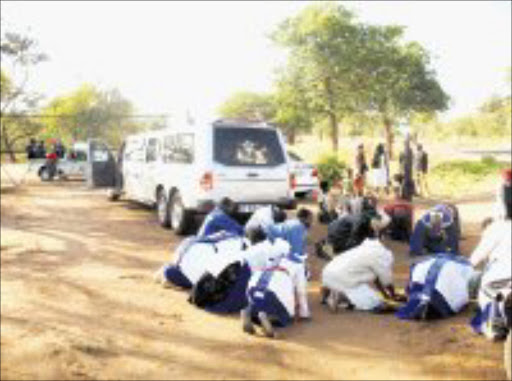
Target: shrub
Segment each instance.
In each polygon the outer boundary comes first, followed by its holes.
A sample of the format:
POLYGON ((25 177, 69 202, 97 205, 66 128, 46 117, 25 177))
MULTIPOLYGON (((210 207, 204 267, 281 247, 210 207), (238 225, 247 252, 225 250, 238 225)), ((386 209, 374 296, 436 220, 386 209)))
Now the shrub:
POLYGON ((341 179, 344 175, 344 171, 347 167, 344 161, 340 159, 337 155, 331 153, 321 156, 317 163, 317 166, 321 182, 322 181, 327 181, 329 187, 337 180, 341 179))

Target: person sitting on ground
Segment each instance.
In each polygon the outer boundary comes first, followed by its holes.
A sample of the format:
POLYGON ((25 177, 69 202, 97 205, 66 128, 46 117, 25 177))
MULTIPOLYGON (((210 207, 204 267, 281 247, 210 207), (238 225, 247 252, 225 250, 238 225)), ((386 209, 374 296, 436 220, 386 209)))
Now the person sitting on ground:
POLYGON ((367 239, 359 245, 334 258, 324 268, 322 272, 322 304, 328 304, 331 311, 336 312, 342 304, 349 309, 377 312, 386 312, 394 309, 393 304, 388 301, 404 301, 404 297, 399 295, 395 291, 393 283, 393 253, 380 242, 380 233, 384 226, 381 220, 374 218, 371 222, 371 232, 367 239), (370 286, 371 282, 377 287, 384 299, 370 286))
POLYGON ((259 208, 254 212, 246 223, 244 229, 246 233, 251 230, 260 227, 266 232, 271 224, 280 223, 285 221, 287 217, 286 212, 277 206, 273 205, 263 207, 259 208))
POLYGON ((485 228, 480 242, 471 255, 470 262, 475 268, 485 264, 480 283, 481 285, 478 295, 478 309, 470 324, 476 333, 484 334, 488 339, 503 339, 503 325, 499 322, 503 320, 504 312, 499 307, 511 302, 510 286, 505 285, 512 279, 512 199, 511 188, 504 190, 502 201, 505 212, 504 219, 497 219, 485 228), (505 300, 504 290, 508 288, 508 299, 505 300), (503 298, 498 297, 501 291, 503 298))
POLYGON ((396 316, 401 319, 408 320, 427 320, 450 317, 458 313, 470 302, 470 284, 476 280, 476 275, 470 263, 467 259, 451 254, 437 254, 411 266, 409 280, 406 290, 408 302, 397 311, 396 316))
POLYGON ((304 261, 291 253, 290 245, 284 242, 288 249, 288 255, 282 256, 269 266, 256 270, 251 277, 247 290, 248 306, 241 313, 243 331, 249 334, 255 334, 254 324, 259 325, 267 337, 272 338, 276 336, 274 327, 285 327, 291 324, 296 316, 300 319, 311 320, 307 297, 307 281, 305 275, 304 261))
POLYGON ((440 204, 427 211, 417 222, 410 243, 410 255, 415 256, 438 253, 448 253, 459 254, 460 225, 457 210, 454 205, 448 204, 440 204))
POLYGON ((345 202, 343 211, 339 218, 329 224, 328 229, 327 237, 319 241, 315 245, 315 253, 322 259, 330 260, 334 256, 344 252, 362 243, 370 234, 372 217, 382 220, 382 225, 387 226, 390 222, 390 218, 384 211, 379 208, 377 199, 372 197, 363 197, 358 207, 359 213, 354 213, 354 203, 349 201, 345 202))
POLYGON ((392 218, 389 225, 385 230, 384 234, 393 240, 409 242, 412 234, 414 217, 414 208, 413 204, 401 198, 400 189, 394 188, 395 199, 383 206, 383 211, 392 218))
POLYGON ((233 200, 227 197, 223 197, 220 202, 206 217, 202 225, 197 234, 198 237, 202 237, 211 235, 220 231, 224 231, 234 233, 242 237, 244 233, 244 229, 234 218, 237 211, 237 205, 233 200))

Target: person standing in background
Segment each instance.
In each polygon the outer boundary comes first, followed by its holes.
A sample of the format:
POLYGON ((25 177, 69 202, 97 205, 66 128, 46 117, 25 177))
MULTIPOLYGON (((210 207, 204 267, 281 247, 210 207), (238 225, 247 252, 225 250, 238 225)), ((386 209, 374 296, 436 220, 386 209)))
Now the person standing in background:
POLYGON ((430 193, 428 187, 427 179, 428 165, 428 154, 423 149, 422 144, 418 143, 415 158, 416 183, 416 190, 420 197, 429 197, 430 193))
POLYGON ((383 189, 388 194, 389 176, 389 159, 383 143, 379 143, 376 147, 373 157, 372 164, 372 176, 373 184, 372 184, 375 189, 376 193, 380 196, 383 189))
POLYGON ((366 173, 368 170, 368 166, 366 160, 363 143, 360 143, 357 148, 354 164, 355 173, 354 180, 354 190, 357 196, 363 196, 365 187, 366 177, 366 173))
POLYGON ((410 137, 407 135, 404 142, 404 151, 400 155, 399 161, 400 165, 400 170, 402 177, 402 199, 409 201, 411 201, 415 192, 414 191, 413 168, 414 158, 414 154, 410 145, 410 137))

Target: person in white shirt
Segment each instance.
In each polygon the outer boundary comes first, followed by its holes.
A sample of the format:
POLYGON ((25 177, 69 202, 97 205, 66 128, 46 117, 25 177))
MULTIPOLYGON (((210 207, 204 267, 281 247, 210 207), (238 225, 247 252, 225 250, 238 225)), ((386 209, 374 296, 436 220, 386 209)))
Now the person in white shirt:
POLYGON ((511 294, 510 286, 512 278, 512 201, 509 193, 508 197, 504 197, 502 201, 504 205, 505 214, 504 219, 497 219, 486 227, 480 242, 471 255, 470 262, 475 267, 485 264, 480 284, 480 289, 478 295, 478 301, 479 307, 476 314, 472 320, 471 325, 476 333, 484 334, 488 339, 494 339, 502 337, 503 331, 499 321, 503 319, 504 312, 500 310, 503 300, 498 295, 506 296, 511 294))
POLYGON ((373 218, 371 224, 370 235, 360 245, 353 248, 336 257, 323 268, 322 275, 322 304, 327 303, 332 311, 336 312, 341 304, 345 304, 346 308, 366 311, 383 312, 391 310, 391 304, 385 302, 370 284, 374 284, 385 299, 391 299, 395 301, 403 301, 403 296, 396 294, 393 283, 393 254, 379 240, 380 231, 385 227, 381 219, 373 218))
POLYGON ((255 270, 252 275, 247 289, 248 305, 241 313, 242 326, 245 333, 255 334, 254 324, 260 325, 266 336, 271 338, 276 336, 274 327, 284 327, 290 325, 295 317, 308 320, 311 316, 307 299, 307 282, 305 274, 304 264, 301 258, 290 252, 290 246, 286 241, 281 241, 280 245, 287 246, 287 255, 279 258, 271 265, 255 270))
POLYGON ((286 213, 278 207, 273 205, 263 207, 259 208, 252 214, 250 218, 246 223, 244 228, 246 233, 252 229, 260 227, 266 232, 271 225, 282 222, 286 220, 286 213))
POLYGON ((410 277, 407 288, 408 302, 397 311, 396 316, 401 319, 414 319, 427 320, 452 316, 461 311, 469 302, 470 296, 469 292, 470 284, 476 275, 469 261, 465 258, 453 254, 441 253, 414 264, 411 266, 410 277))

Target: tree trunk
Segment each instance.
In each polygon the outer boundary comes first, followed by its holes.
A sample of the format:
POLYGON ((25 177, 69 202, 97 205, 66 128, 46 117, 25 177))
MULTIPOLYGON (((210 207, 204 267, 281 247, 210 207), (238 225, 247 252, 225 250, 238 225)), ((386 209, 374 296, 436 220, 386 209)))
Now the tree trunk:
POLYGON ((391 161, 394 157, 393 149, 394 137, 392 126, 393 124, 391 119, 385 116, 384 121, 385 134, 386 140, 387 150, 389 154, 389 158, 391 161))
POLYGON ((332 147, 335 152, 339 151, 338 150, 338 136, 339 138, 338 129, 338 125, 337 121, 335 108, 334 95, 331 84, 331 78, 327 77, 324 82, 325 88, 327 95, 328 110, 327 113, 329 118, 330 126, 330 131, 332 147))
POLYGON ((335 152, 339 151, 338 150, 338 137, 339 137, 337 121, 336 114, 333 112, 329 112, 329 117, 331 132, 331 137, 332 147, 335 152))
POLYGON ((16 162, 16 158, 15 153, 13 149, 13 145, 7 134, 5 126, 2 126, 2 137, 4 142, 4 146, 8 154, 11 161, 11 162, 15 163, 16 162))
POLYGON ((293 128, 289 128, 287 135, 287 139, 289 144, 292 145, 294 145, 296 141, 296 134, 294 129, 293 128))

